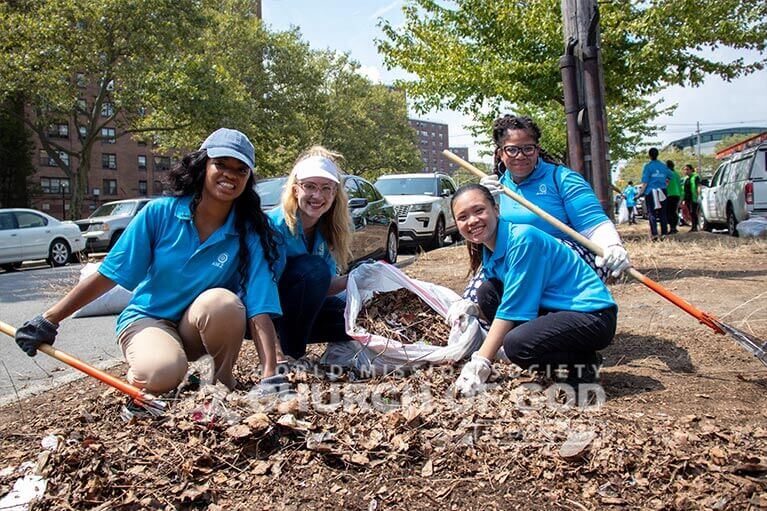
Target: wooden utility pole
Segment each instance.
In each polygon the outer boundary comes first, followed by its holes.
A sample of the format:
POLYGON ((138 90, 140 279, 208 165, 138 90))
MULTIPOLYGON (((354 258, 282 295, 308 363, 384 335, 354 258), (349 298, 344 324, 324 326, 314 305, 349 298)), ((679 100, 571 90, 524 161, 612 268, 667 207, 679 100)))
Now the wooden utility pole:
MULTIPOLYGON (((564 32, 564 44, 575 57, 576 79, 562 81, 569 90, 565 90, 565 108, 568 115, 568 144, 574 144, 580 137, 583 169, 578 169, 578 160, 569 162, 579 170, 591 184, 606 213, 612 218, 613 214, 610 168, 608 153, 607 121, 604 98, 604 81, 599 43, 599 13, 596 0, 561 0, 564 32), (577 123, 571 122, 574 105, 568 103, 568 98, 577 97, 578 101, 577 123), (577 83, 577 91, 572 90, 572 85, 568 86, 568 82, 577 83), (580 133, 571 133, 576 125, 580 133)), ((578 157, 578 148, 569 148, 568 152, 571 160, 578 157)), ((563 80, 565 75, 563 62, 569 52, 568 50, 559 65, 563 68, 563 80)))

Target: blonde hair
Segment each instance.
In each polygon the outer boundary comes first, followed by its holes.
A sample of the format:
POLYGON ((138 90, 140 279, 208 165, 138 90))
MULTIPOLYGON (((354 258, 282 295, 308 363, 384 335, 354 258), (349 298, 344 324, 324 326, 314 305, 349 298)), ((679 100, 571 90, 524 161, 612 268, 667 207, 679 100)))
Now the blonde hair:
MULTIPOLYGON (((352 233, 348 205, 348 199, 342 182, 336 186, 336 193, 331 208, 320 217, 318 224, 318 228, 328 245, 338 268, 341 272, 345 272, 351 258, 351 239, 352 233)), ((286 223, 291 233, 295 236, 297 232, 298 214, 298 202, 293 188, 297 183, 295 172, 291 171, 282 194, 281 201, 286 223)), ((340 168, 339 161, 343 159, 342 155, 331 151, 321 146, 317 145, 309 148, 302 152, 294 163, 294 168, 301 161, 307 158, 315 156, 323 157, 332 161, 340 168)))

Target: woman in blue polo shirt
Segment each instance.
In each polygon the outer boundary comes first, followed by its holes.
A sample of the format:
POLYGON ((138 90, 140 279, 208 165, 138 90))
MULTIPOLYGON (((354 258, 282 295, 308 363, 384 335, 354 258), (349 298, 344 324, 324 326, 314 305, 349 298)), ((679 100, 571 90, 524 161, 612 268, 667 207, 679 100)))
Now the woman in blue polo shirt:
POLYGON ((345 271, 351 256, 351 229, 347 197, 340 179, 341 171, 338 166, 339 155, 319 146, 313 146, 299 156, 287 180, 279 207, 268 213, 275 229, 281 234, 280 249, 285 259, 285 266, 278 271, 278 286, 283 315, 275 321, 282 352, 278 354, 280 363, 288 361, 285 356, 297 361, 306 354, 306 345, 311 342, 331 342, 348 340, 344 320, 345 301, 336 295, 346 289, 347 276, 338 276, 339 272, 345 271))
POLYGON ((478 308, 491 325, 485 341, 464 367, 456 384, 456 390, 465 395, 475 393, 491 374, 491 362, 500 348, 511 361, 525 369, 551 374, 559 368, 568 368, 567 384, 594 383, 602 359, 597 352, 611 343, 616 330, 617 308, 606 286, 581 258, 553 237, 533 226, 515 224, 503 219, 491 194, 483 185, 471 184, 459 189, 452 200, 452 210, 459 231, 466 240, 469 248, 471 270, 476 272, 482 264, 487 279, 478 290, 478 308))
POLYGON ((190 361, 209 353, 214 359, 215 378, 231 389, 236 383, 232 373, 246 329, 246 317, 263 365, 262 389, 269 389, 284 382, 283 377, 275 376, 274 349, 276 338, 271 317, 281 314, 275 276, 279 263, 275 239, 253 187, 254 148, 246 136, 239 131, 221 128, 210 135, 198 150, 187 155, 169 172, 167 182, 171 196, 151 201, 133 220, 99 267, 98 272, 83 281, 52 307, 17 330, 16 342, 32 357, 41 343, 54 344, 58 323, 117 284, 133 291, 133 298, 117 320, 117 337, 128 364, 128 381, 154 394, 164 393, 177 387, 184 377, 190 361))
MULTIPOLYGON (((493 174, 482 179, 481 183, 493 192, 500 191, 501 184, 525 198, 602 247, 605 253, 604 258, 597 257, 543 219, 501 192, 500 199, 500 210, 501 218, 515 223, 532 225, 561 240, 589 264, 604 282, 611 275, 617 276, 630 265, 627 253, 613 224, 604 212, 592 189, 579 173, 556 163, 540 146, 541 130, 529 117, 506 115, 495 120, 493 127, 493 138, 496 145, 495 156, 495 168, 500 176, 493 174)), ((478 272, 464 292, 464 297, 476 301, 476 291, 482 282, 482 272, 478 272)))

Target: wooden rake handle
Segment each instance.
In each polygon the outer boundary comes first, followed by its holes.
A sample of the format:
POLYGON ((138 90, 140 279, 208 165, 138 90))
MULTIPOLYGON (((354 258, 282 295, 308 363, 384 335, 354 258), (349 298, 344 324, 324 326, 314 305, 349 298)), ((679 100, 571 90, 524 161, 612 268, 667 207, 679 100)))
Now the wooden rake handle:
MULTIPOLYGON (((81 360, 57 349, 48 344, 42 344, 36 349, 110 386, 131 397, 145 405, 155 408, 159 407, 164 408, 165 404, 144 391, 81 360)), ((16 332, 16 328, 6 323, 0 321, 0 331, 11 337, 15 337, 16 332)))
MULTIPOLYGON (((680 297, 635 269, 631 266, 627 271, 630 276, 697 319, 701 323, 713 329, 716 333, 725 334, 724 330, 718 325, 715 317, 698 309, 680 297)), ((598 245, 523 197, 502 185, 502 191, 508 196, 540 217, 547 222, 566 234, 598 256, 603 256, 603 249, 598 245)), ((448 150, 443 150, 443 155, 450 160, 480 178, 488 176, 479 169, 448 150)))

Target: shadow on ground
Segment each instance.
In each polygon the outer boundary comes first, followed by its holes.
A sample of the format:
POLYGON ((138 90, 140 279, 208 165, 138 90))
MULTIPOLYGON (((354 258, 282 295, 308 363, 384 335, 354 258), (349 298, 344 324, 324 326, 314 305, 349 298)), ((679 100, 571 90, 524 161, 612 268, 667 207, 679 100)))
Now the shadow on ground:
POLYGON ((654 361, 659 362, 670 371, 676 373, 694 373, 695 369, 687 350, 668 340, 653 336, 621 333, 616 336, 612 344, 602 352, 605 359, 605 367, 614 367, 622 365, 635 365, 631 362, 638 362, 651 367, 659 365, 654 361))

